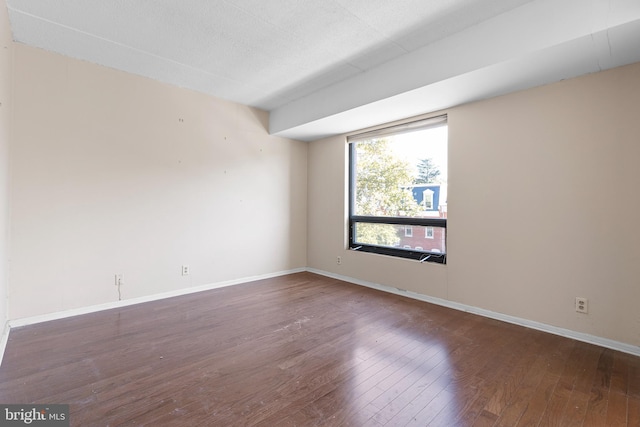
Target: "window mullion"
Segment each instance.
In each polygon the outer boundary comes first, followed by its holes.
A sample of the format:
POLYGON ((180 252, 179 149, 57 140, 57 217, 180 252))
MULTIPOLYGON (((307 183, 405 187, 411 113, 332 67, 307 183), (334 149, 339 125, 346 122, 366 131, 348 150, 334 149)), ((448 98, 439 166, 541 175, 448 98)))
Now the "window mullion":
POLYGON ((429 226, 434 226, 446 228, 447 219, 443 218, 432 218, 410 217, 391 217, 369 216, 361 216, 354 215, 350 218, 354 222, 381 224, 406 225, 429 226))

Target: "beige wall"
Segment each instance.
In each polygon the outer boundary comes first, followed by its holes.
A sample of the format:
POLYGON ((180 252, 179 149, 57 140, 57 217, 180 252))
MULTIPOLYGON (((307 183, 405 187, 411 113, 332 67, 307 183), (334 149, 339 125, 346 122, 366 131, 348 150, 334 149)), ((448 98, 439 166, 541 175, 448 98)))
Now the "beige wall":
POLYGON ((308 264, 311 268, 412 291, 492 311, 640 346, 640 232, 638 221, 640 209, 640 119, 640 63, 450 109, 449 112, 449 143, 448 264, 443 266, 350 251, 346 251, 346 207, 345 203, 346 149, 343 136, 312 142, 309 149, 309 196, 308 264), (589 315, 576 314, 573 307, 576 295, 589 298, 589 315), (338 255, 343 257, 342 265, 335 264, 338 255))
POLYGON ((9 298, 11 319, 115 301, 119 298, 113 279, 116 273, 124 274, 123 299, 150 295, 194 286, 300 268, 306 266, 306 238, 307 144, 267 135, 268 116, 266 112, 18 44, 15 48, 14 111, 14 142, 12 150, 11 257, 9 298), (192 275, 181 277, 182 264, 190 265, 192 275))
POLYGON ((11 116, 11 98, 12 86, 13 46, 8 17, 6 4, 5 0, 0 0, 0 335, 8 318, 7 295, 7 276, 9 209, 9 148, 11 116))

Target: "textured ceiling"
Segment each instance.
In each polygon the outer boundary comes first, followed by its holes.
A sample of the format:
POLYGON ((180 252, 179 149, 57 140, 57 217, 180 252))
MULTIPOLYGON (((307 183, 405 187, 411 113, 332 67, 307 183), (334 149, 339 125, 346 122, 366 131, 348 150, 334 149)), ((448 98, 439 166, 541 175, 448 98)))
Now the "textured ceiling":
MULTIPOLYGON (((321 0, 8 0, 13 36, 16 41, 271 111, 276 117, 275 128, 280 135, 309 139, 344 131, 346 127, 322 127, 322 120, 408 92, 520 57, 518 43, 531 51, 550 48, 637 18, 637 0, 321 0), (521 19, 525 28, 529 20, 523 12, 531 10, 534 27, 528 27, 526 35, 507 24, 521 19), (495 22, 496 33, 491 45, 482 43, 483 27, 495 22), (336 87, 347 97, 332 105, 329 96, 336 87), (571 23, 576 17, 586 21, 586 29, 571 23), (636 16, 614 19, 617 14, 633 12, 636 16), (571 15, 553 19, 557 11, 571 15), (318 129, 308 132, 301 128, 309 125, 318 129), (557 29, 566 23, 571 32, 557 29), (613 17, 610 22, 602 22, 604 15, 613 17), (556 39, 546 41, 550 32, 556 39)), ((415 114, 472 99, 452 93, 449 100, 423 105, 422 111, 399 108, 401 114, 415 114)), ((399 117, 373 114, 377 120, 391 120, 399 117)), ((352 126, 372 125, 368 121, 354 120, 352 126)))

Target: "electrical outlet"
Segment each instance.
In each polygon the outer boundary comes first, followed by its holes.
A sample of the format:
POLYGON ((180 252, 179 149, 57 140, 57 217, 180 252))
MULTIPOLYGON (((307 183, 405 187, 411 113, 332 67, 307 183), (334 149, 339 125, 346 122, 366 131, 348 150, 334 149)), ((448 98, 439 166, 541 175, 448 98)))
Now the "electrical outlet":
POLYGON ((124 274, 116 274, 115 277, 115 286, 119 286, 118 287, 124 284, 123 275, 124 274))
POLYGON ((342 264, 342 260, 341 256, 337 256, 336 262, 339 266, 340 265, 342 264))
POLYGON ((576 312, 586 314, 588 313, 588 299, 583 297, 576 297, 575 300, 575 308, 576 312))
POLYGON ((187 265, 182 265, 182 275, 185 276, 189 275, 190 273, 190 267, 187 265))

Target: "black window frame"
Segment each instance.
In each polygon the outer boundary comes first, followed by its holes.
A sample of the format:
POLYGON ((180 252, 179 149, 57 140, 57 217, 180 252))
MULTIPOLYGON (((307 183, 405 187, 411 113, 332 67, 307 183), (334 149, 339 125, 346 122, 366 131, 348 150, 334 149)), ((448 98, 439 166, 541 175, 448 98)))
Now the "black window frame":
MULTIPOLYGON (((430 262, 442 264, 446 264, 447 253, 402 248, 359 243, 355 241, 356 224, 361 223, 440 227, 444 229, 445 235, 445 247, 449 250, 446 245, 447 235, 447 218, 440 218, 371 216, 355 215, 355 170, 356 164, 355 143, 373 137, 379 130, 353 135, 347 138, 349 159, 348 184, 349 209, 348 216, 349 249, 351 250, 416 260, 420 262, 430 262)), ((380 129, 388 135, 393 135, 431 127, 447 125, 447 115, 409 122, 380 129)))

